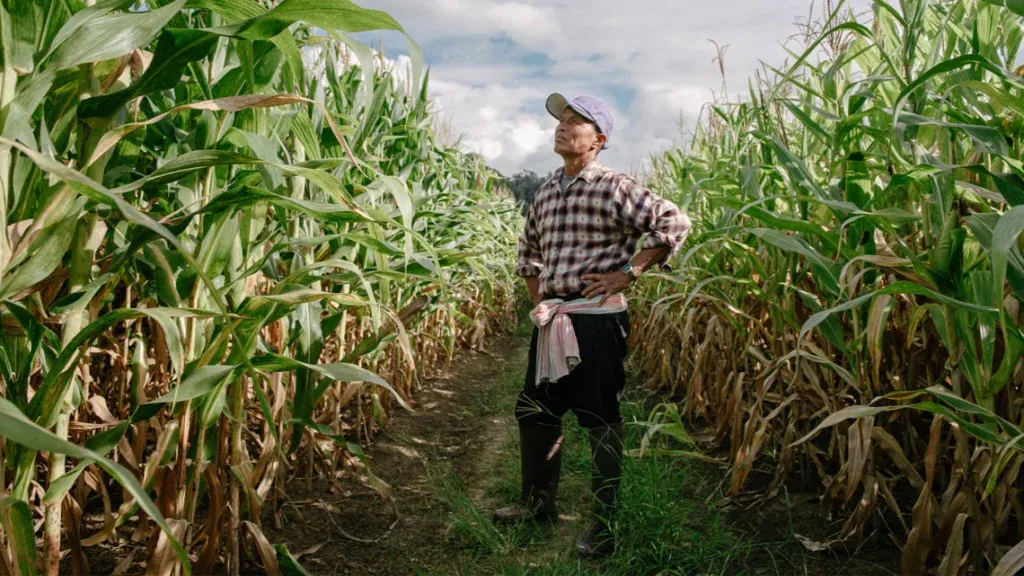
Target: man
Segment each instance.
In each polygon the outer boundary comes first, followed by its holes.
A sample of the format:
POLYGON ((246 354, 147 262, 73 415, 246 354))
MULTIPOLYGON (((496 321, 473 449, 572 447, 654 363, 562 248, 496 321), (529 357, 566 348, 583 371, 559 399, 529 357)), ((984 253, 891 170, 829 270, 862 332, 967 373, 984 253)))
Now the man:
POLYGON ((530 519, 549 521, 557 519, 556 494, 560 471, 563 415, 571 409, 589 433, 593 465, 591 486, 595 501, 591 528, 575 543, 582 556, 604 555, 615 547, 608 525, 617 503, 623 448, 623 423, 618 404, 625 379, 624 367, 630 324, 621 293, 651 266, 663 262, 682 244, 690 228, 690 221, 676 206, 652 193, 632 178, 603 166, 597 159, 612 134, 612 117, 608 106, 596 97, 580 96, 569 101, 556 92, 547 98, 546 108, 558 121, 553 148, 565 164, 539 189, 527 214, 525 228, 520 239, 517 275, 525 279, 533 302, 539 307, 530 315, 535 318, 563 306, 587 311, 568 314, 578 355, 565 375, 554 381, 546 376, 548 366, 538 373, 538 360, 546 364, 546 346, 562 346, 564 337, 548 338, 542 329, 534 329, 525 385, 516 406, 521 442, 522 491, 514 505, 495 511, 495 521, 508 522, 530 519), (640 237, 647 236, 637 254, 640 237), (620 308, 609 306, 614 299, 620 308))

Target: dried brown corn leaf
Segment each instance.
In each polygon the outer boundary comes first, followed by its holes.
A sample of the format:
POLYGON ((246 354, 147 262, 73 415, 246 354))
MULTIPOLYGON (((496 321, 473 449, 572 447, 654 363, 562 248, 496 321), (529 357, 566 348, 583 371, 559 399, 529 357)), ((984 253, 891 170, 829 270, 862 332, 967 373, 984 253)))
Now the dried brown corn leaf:
POLYGON ((919 489, 923 486, 924 480, 911 463, 896 439, 883 428, 877 426, 872 429, 872 439, 876 443, 883 449, 902 472, 913 487, 919 489))
POLYGON ((111 576, 122 576, 127 574, 133 563, 138 550, 139 549, 132 549, 128 554, 115 568, 111 573, 111 576))
POLYGON ((882 338, 886 323, 890 303, 893 297, 889 295, 880 295, 874 299, 869 313, 867 330, 866 335, 869 352, 872 363, 872 371, 873 377, 871 381, 875 391, 882 390, 881 374, 882 358, 882 338))
POLYGON ((879 490, 878 483, 873 476, 864 476, 863 483, 864 489, 857 507, 853 514, 848 518, 840 533, 841 538, 848 539, 859 539, 865 525, 871 518, 876 504, 879 490))
POLYGON ((909 533, 909 528, 906 523, 901 509, 899 505, 891 491, 885 478, 879 477, 878 479, 880 492, 884 500, 889 508, 898 520, 902 528, 904 533, 909 533))
POLYGON ((822 552, 841 549, 846 544, 846 540, 842 539, 838 539, 823 541, 817 541, 799 534, 794 533, 794 536, 799 543, 807 550, 813 552, 822 552))
POLYGON ((207 467, 202 474, 207 483, 209 498, 209 516, 203 528, 203 533, 206 539, 194 568, 194 574, 211 573, 219 551, 223 527, 221 520, 224 510, 224 487, 218 472, 212 467, 207 467))
POLYGON ((1024 571, 1024 541, 1022 541, 1004 554, 990 576, 1016 576, 1022 571, 1024 571))
POLYGON ((963 535, 965 524, 969 517, 967 514, 962 513, 957 515, 951 534, 947 542, 946 552, 940 565, 938 571, 938 576, 958 576, 963 559, 963 535))
POLYGON ((870 454, 871 444, 871 431, 874 426, 874 417, 870 416, 856 421, 848 428, 848 450, 847 489, 844 503, 851 499, 861 479, 870 454))
POLYGON ((258 526, 251 522, 247 521, 242 521, 241 525, 250 539, 259 557, 263 568, 268 576, 283 576, 277 559, 276 551, 258 526))
MULTIPOLYGON (((169 576, 174 573, 180 564, 170 539, 165 531, 159 529, 155 548, 148 560, 147 565, 146 576, 169 576)), ((171 535, 176 541, 182 542, 189 522, 180 519, 166 518, 166 522, 170 528, 171 535)))
POLYGON ((903 548, 901 563, 903 574, 908 575, 923 574, 926 567, 926 562, 933 546, 933 504, 935 500, 931 491, 934 478, 938 447, 942 428, 942 417, 936 414, 931 425, 929 442, 925 456, 926 481, 920 493, 912 513, 912 529, 903 548))

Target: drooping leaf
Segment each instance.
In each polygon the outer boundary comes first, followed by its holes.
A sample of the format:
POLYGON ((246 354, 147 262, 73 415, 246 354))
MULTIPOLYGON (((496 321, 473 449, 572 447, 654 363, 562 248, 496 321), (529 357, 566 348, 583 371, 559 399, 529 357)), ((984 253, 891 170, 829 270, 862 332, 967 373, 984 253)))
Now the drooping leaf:
MULTIPOLYGON (((74 28, 55 47, 47 66, 55 70, 61 70, 83 64, 114 58, 128 53, 137 48, 147 45, 185 5, 185 0, 175 0, 164 6, 143 12, 114 12, 98 13, 87 18, 65 25, 74 28)), ((115 3, 124 6, 124 1, 115 3)))
POLYGON ((198 367, 178 385, 163 395, 148 402, 150 404, 161 404, 182 402, 201 397, 215 389, 224 379, 238 370, 238 366, 224 365, 208 365, 198 367))
MULTIPOLYGON (((4 398, 0 398, 0 425, 8 441, 21 445, 36 451, 66 454, 74 457, 93 461, 126 489, 148 516, 170 537, 170 529, 154 503, 132 473, 97 453, 84 447, 68 442, 30 420, 13 405, 4 398)), ((187 554, 178 542, 171 537, 171 544, 179 560, 185 568, 186 573, 191 573, 187 554)))
POLYGON ((36 567, 37 560, 33 518, 30 510, 26 502, 8 495, 0 495, 0 518, 6 513, 8 517, 6 525, 11 527, 10 541, 19 572, 26 576, 33 576, 38 573, 36 567))
POLYGON ((82 118, 109 116, 117 112, 127 103, 136 97, 172 88, 178 84, 189 63, 204 59, 212 50, 220 37, 202 30, 188 29, 163 29, 157 44, 152 63, 142 75, 127 88, 114 93, 92 97, 81 102, 78 107, 78 116, 82 118))

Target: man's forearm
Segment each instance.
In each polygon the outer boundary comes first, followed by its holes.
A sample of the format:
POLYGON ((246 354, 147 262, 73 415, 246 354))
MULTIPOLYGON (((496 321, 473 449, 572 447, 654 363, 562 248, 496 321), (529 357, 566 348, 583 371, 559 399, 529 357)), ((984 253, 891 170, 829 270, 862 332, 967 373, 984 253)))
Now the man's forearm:
POLYGON ((661 246, 657 247, 649 248, 640 251, 631 261, 632 266, 636 269, 637 274, 641 274, 653 265, 664 261, 672 250, 667 246, 661 246))
POLYGON ((541 301, 540 288, 539 276, 524 277, 529 291, 531 300, 536 304, 541 301))

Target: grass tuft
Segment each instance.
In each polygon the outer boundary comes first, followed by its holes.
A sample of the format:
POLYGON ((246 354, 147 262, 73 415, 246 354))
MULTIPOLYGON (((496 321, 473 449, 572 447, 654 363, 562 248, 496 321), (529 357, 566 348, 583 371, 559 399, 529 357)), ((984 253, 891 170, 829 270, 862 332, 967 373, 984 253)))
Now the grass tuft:
MULTIPOLYGON (((506 416, 507 432, 497 451, 498 455, 488 466, 479 482, 481 495, 474 499, 449 465, 432 462, 430 471, 431 485, 448 510, 447 539, 454 558, 442 571, 425 571, 420 574, 580 575, 597 574, 625 575, 648 574, 733 574, 742 572, 742 564, 752 545, 731 532, 721 514, 704 502, 716 500, 720 472, 709 467, 684 460, 662 457, 626 458, 619 510, 612 525, 618 548, 612 556, 599 561, 582 561, 573 550, 574 539, 585 529, 592 498, 589 492, 590 454, 587 433, 571 415, 564 420, 565 436, 562 475, 558 499, 562 519, 556 525, 540 525, 530 522, 512 526, 495 525, 490 521, 494 508, 515 500, 520 488, 518 431, 511 416, 525 366, 513 364, 495 386, 497 398, 488 402, 506 416)), ((646 400, 634 391, 622 405, 626 422, 637 422, 646 415, 646 400)), ((638 447, 644 430, 639 425, 627 426, 626 450, 638 447)))

